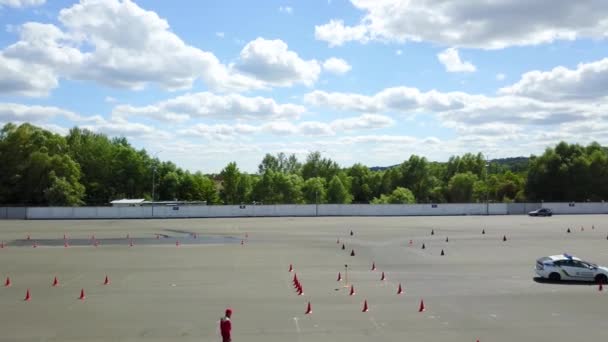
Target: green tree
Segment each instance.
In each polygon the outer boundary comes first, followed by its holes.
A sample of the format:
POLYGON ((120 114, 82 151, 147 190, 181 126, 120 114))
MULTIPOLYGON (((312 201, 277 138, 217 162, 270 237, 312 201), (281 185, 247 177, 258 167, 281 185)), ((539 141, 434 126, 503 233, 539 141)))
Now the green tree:
POLYGON ((222 178, 222 186, 221 197, 225 204, 239 204, 238 185, 241 174, 235 162, 231 162, 222 170, 220 174, 222 178))
POLYGON ((416 202, 414 195, 409 189, 401 187, 397 187, 390 195, 382 195, 378 198, 374 198, 372 202, 374 204, 412 204, 416 202))
POLYGON ((328 185, 327 196, 328 203, 345 204, 351 203, 352 197, 343 184, 339 177, 336 174, 331 180, 328 185))
POLYGON ((451 202, 460 203, 471 202, 473 198, 473 193, 474 185, 477 180, 477 176, 468 170, 466 173, 459 173, 453 176, 450 180, 448 184, 448 189, 451 202))
POLYGON ((303 197, 305 202, 310 204, 321 203, 326 203, 327 197, 325 186, 325 179, 318 177, 313 177, 315 178, 310 178, 305 181, 302 188, 303 197))

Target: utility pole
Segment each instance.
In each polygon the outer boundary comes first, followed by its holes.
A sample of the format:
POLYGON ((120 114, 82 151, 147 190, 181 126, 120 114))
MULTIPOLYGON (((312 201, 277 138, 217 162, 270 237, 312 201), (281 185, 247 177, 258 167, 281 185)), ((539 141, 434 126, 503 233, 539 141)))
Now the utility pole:
MULTIPOLYGON (((151 216, 154 217, 154 212, 155 192, 155 180, 156 166, 153 164, 152 169, 153 174, 152 183, 152 210, 151 208, 152 213, 151 216)), ((156 158, 156 156, 163 150, 160 150, 153 154, 152 163, 153 163, 156 158)))

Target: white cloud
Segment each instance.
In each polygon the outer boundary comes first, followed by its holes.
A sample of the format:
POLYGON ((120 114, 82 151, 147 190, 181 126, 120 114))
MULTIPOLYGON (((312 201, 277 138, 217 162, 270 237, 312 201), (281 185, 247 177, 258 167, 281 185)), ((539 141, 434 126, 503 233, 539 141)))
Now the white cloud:
POLYGON ((20 8, 38 6, 42 5, 47 1, 45 0, 0 0, 0 8, 4 6, 16 8, 20 8))
POLYGON ((443 64, 448 72, 475 72, 476 68, 471 62, 467 61, 461 61, 458 50, 454 48, 449 48, 437 54, 438 60, 443 64))
POLYGON ((548 101, 581 100, 592 100, 607 97, 606 89, 608 89, 608 57, 601 60, 588 63, 580 63, 575 70, 561 66, 545 72, 537 71, 533 71, 525 73, 518 82, 510 86, 500 89, 499 94, 505 94, 523 96, 548 101))
POLYGON ((500 73, 496 74, 496 80, 501 81, 502 81, 506 79, 506 75, 503 73, 500 73))
POLYGON ((238 61, 235 66, 240 71, 272 85, 279 86, 289 86, 296 83, 301 83, 309 86, 315 83, 322 69, 316 60, 303 60, 295 52, 288 50, 288 45, 280 39, 273 40, 269 40, 262 38, 257 38, 246 45, 242 50, 238 61))
POLYGON ((215 34, 218 38, 223 39, 225 37, 225 33, 223 32, 216 32, 215 34))
POLYGON ((48 68, 38 65, 29 65, 19 60, 5 58, 0 52, 0 94, 11 94, 29 96, 43 96, 48 95, 49 91, 58 86, 58 80, 56 75, 48 68))
POLYGON ((150 117, 163 121, 180 122, 195 118, 208 118, 228 120, 235 119, 263 120, 272 119, 296 119, 307 110, 303 106, 292 104, 277 104, 274 99, 261 97, 248 97, 236 94, 220 95, 207 92, 199 93, 187 94, 151 105, 142 107, 136 107, 128 105, 121 105, 114 108, 113 116, 122 117, 133 115, 138 115, 150 117))
POLYGON ((279 8, 279 12, 288 14, 292 14, 293 12, 293 8, 289 6, 280 6, 279 8))
POLYGON ((352 67, 351 66, 350 64, 343 59, 338 58, 334 57, 332 57, 328 59, 323 63, 323 69, 329 72, 337 75, 341 75, 346 73, 350 71, 352 67))
POLYGON ((322 25, 315 26, 315 38, 318 40, 327 41, 330 47, 339 46, 349 41, 357 41, 365 43, 370 39, 369 37, 367 28, 361 25, 352 27, 345 26, 343 20, 332 20, 329 23, 322 25))
POLYGON ((307 121, 299 123, 295 123, 284 120, 273 120, 258 126, 239 124, 234 125, 226 124, 196 124, 178 131, 179 134, 208 139, 213 139, 230 140, 249 135, 261 134, 283 136, 334 136, 342 133, 355 131, 380 129, 391 126, 396 122, 391 118, 383 115, 365 114, 356 117, 334 120, 330 122, 307 121))
POLYGON ((113 97, 109 96, 106 96, 104 99, 105 102, 108 103, 116 103, 117 101, 117 99, 113 97))
POLYGON ((9 121, 30 122, 38 122, 47 121, 53 118, 60 116, 73 120, 80 120, 80 116, 70 111, 55 107, 43 106, 31 106, 14 103, 0 103, 0 121, 11 122, 9 121))
MULTIPOLYGON (((265 88, 264 82, 238 73, 221 63, 215 55, 189 45, 171 31, 168 23, 154 12, 144 10, 129 0, 82 0, 71 7, 61 10, 58 18, 65 30, 51 24, 27 23, 20 27, 20 40, 6 48, 2 53, 6 59, 13 59, 13 64, 18 62, 27 63, 28 68, 44 70, 46 82, 43 90, 32 87, 32 91, 20 91, 21 93, 34 94, 46 93, 57 85, 57 79, 61 77, 98 82, 108 86, 140 90, 150 84, 155 84, 170 90, 190 88, 196 79, 203 79, 211 89, 221 91, 240 91, 265 88)), ((8 77, 0 74, 0 82, 8 77)))
POLYGON ((427 41, 446 46, 496 49, 511 46, 533 45, 561 40, 573 40, 579 38, 593 38, 604 39, 608 30, 608 2, 601 0, 537 0, 533 2, 521 0, 513 1, 494 1, 480 0, 458 1, 430 0, 409 1, 397 0, 351 0, 352 4, 365 14, 359 23, 352 26, 345 26, 342 20, 333 19, 326 24, 315 27, 315 38, 329 42, 329 46, 337 46, 349 41, 359 41, 364 43, 370 40, 393 41, 427 41))

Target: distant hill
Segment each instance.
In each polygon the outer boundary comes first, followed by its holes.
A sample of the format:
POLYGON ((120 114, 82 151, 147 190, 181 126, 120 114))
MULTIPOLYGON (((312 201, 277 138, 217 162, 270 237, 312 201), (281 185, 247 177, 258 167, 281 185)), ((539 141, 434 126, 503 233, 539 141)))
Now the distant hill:
MULTIPOLYGON (((513 172, 522 172, 527 170, 529 162, 529 157, 511 157, 509 158, 502 158, 494 159, 490 160, 490 164, 498 164, 500 169, 510 170, 513 172)), ((391 166, 378 166, 368 167, 372 171, 383 171, 400 165, 401 164, 396 164, 391 166)))

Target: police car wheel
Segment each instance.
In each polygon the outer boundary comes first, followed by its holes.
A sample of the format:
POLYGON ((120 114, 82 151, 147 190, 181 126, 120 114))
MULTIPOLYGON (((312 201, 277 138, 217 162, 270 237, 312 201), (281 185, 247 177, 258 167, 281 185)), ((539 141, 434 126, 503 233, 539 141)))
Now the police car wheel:
POLYGON ((549 280, 554 281, 560 281, 561 279, 561 277, 559 273, 556 273, 554 272, 549 275, 549 280))
POLYGON ((600 275, 596 275, 595 280, 597 283, 601 283, 604 284, 608 283, 608 278, 607 276, 603 274, 598 274, 600 275))

